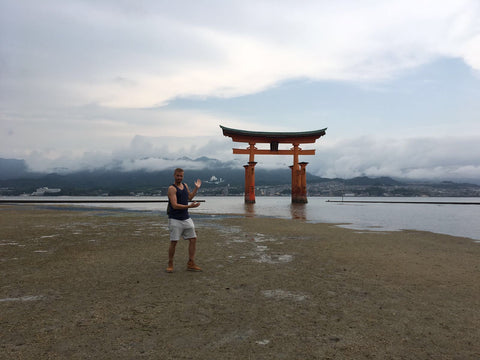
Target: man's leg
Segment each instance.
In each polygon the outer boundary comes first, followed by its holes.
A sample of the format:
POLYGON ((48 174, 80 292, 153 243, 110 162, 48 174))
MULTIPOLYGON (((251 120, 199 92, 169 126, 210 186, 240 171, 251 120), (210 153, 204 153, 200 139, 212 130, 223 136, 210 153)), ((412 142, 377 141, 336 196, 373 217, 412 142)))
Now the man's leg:
POLYGON ((195 257, 196 249, 196 238, 192 238, 190 239, 189 240, 189 260, 194 261, 195 257))
POLYGON ((168 254, 169 259, 168 262, 167 272, 173 272, 173 261, 175 253, 177 241, 170 241, 170 244, 168 254))
POLYGON ((196 246, 196 242, 197 238, 190 238, 189 241, 189 259, 187 267, 188 270, 193 271, 201 271, 201 268, 196 265, 194 259, 195 261, 196 246))

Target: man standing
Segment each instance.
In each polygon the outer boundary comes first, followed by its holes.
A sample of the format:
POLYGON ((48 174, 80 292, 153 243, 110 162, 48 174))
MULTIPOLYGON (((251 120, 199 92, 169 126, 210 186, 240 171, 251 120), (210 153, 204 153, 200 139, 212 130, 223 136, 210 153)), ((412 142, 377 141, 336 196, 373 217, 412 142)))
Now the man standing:
POLYGON ((189 216, 188 209, 198 207, 201 203, 195 202, 189 204, 189 200, 193 199, 201 185, 201 181, 199 178, 195 183, 195 189, 190 193, 187 184, 183 183, 184 171, 180 167, 174 170, 174 177, 175 183, 169 186, 168 191, 168 211, 169 221, 170 241, 168 265, 166 270, 169 274, 173 272, 173 260, 177 243, 181 237, 190 241, 188 250, 189 256, 189 260, 187 264, 187 270, 192 271, 202 271, 195 263, 196 242, 197 238, 193 221, 189 216))

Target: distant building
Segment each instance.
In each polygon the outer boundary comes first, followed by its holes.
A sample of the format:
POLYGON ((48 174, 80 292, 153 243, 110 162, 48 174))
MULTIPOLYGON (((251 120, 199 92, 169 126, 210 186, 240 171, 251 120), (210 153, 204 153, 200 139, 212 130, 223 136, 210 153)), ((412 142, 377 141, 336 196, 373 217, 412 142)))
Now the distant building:
POLYGON ((46 194, 52 194, 61 192, 61 189, 57 188, 53 188, 51 189, 47 187, 40 187, 42 188, 37 188, 36 191, 31 194, 33 196, 43 196, 46 194))
POLYGON ((222 178, 218 178, 214 175, 212 175, 210 179, 211 180, 207 180, 206 183, 212 184, 216 184, 217 185, 224 182, 224 179, 222 178))

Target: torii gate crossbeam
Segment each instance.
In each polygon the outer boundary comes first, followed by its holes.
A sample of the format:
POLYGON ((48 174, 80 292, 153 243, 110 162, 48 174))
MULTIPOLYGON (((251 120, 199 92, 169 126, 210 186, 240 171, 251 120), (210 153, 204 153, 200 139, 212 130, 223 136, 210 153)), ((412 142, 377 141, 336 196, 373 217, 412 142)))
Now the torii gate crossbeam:
POLYGON ((254 170, 256 163, 254 159, 255 155, 293 155, 293 165, 290 166, 292 173, 292 187, 291 194, 293 203, 307 203, 306 178, 306 168, 307 162, 299 162, 299 155, 315 155, 315 150, 304 150, 299 147, 300 144, 307 143, 315 143, 317 139, 326 134, 326 128, 319 130, 303 132, 260 132, 250 131, 228 128, 220 125, 224 135, 232 138, 233 142, 244 142, 249 144, 249 147, 245 149, 239 149, 233 148, 233 153, 249 155, 248 165, 244 165, 245 171, 245 203, 255 203, 255 175, 254 170), (294 146, 288 150, 279 150, 277 146, 281 143, 288 143, 294 146), (254 146, 258 143, 270 143, 270 149, 258 149, 254 146))

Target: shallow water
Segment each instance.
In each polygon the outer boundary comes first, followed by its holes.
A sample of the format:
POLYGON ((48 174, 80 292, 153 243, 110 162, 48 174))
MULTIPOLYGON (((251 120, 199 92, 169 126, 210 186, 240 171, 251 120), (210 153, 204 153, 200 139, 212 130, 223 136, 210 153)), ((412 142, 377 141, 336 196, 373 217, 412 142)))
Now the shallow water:
MULTIPOLYGON (((406 229, 421 230, 457 236, 461 236, 480 240, 480 205, 423 204, 383 203, 360 203, 330 202, 326 200, 342 200, 333 198, 313 197, 309 198, 307 204, 291 204, 289 197, 257 197, 256 204, 244 204, 241 197, 230 198, 226 197, 212 198, 208 197, 206 202, 190 213, 194 214, 208 213, 217 214, 232 213, 250 216, 267 216, 285 218, 301 219, 310 222, 343 224, 341 226, 358 230, 395 231, 406 229)), ((422 201, 478 202, 479 198, 432 198, 428 199, 408 198, 396 198, 392 199, 382 198, 349 198, 353 200, 373 200, 422 201)))
MULTIPOLYGON (((206 201, 198 207, 190 210, 192 217, 199 219, 204 216, 212 217, 236 214, 242 216, 265 216, 290 219, 298 219, 316 223, 334 223, 340 226, 359 230, 380 231, 396 231, 404 229, 420 230, 471 238, 480 241, 480 205, 425 204, 421 203, 414 204, 394 203, 366 203, 328 202, 343 200, 340 198, 310 197, 307 204, 292 204, 290 197, 257 197, 256 204, 245 204, 243 197, 197 197, 206 201)), ((82 205, 91 208, 106 207, 133 210, 153 211, 165 215, 166 203, 142 202, 144 203, 95 203, 82 205)), ((390 201, 435 202, 480 202, 480 198, 355 198, 349 197, 344 200, 390 201)), ((133 198, 147 202, 153 198, 143 197, 133 198)), ((166 200, 166 197, 156 197, 155 200, 166 200)), ((132 197, 115 198, 131 200, 132 197)), ((73 206, 82 206, 81 203, 73 206)), ((84 198, 88 199, 100 199, 98 198, 84 198)))

